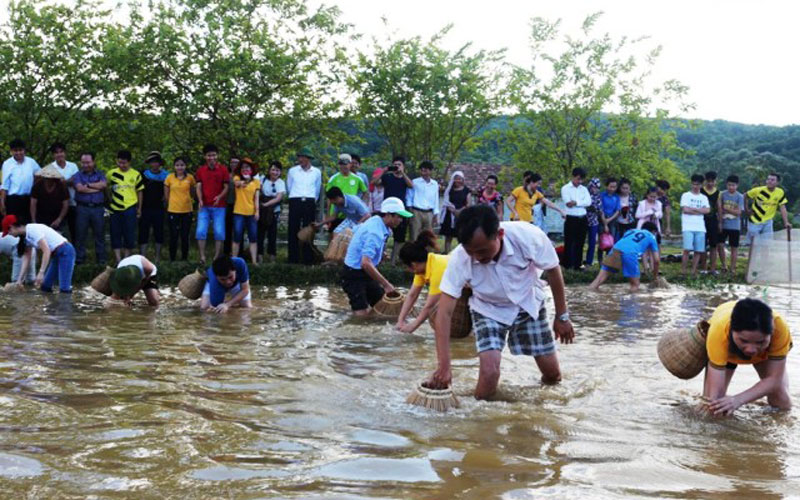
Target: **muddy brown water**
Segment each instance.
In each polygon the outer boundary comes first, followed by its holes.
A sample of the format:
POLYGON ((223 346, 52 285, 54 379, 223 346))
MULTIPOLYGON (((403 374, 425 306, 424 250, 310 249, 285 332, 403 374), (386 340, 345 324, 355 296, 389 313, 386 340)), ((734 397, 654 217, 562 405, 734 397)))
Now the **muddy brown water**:
MULTIPOLYGON (((763 297, 785 314, 798 339, 800 291, 740 288, 701 292, 675 289, 631 295, 612 285, 602 295, 571 287, 568 295, 578 334, 576 344, 559 348, 564 380, 559 386, 543 387, 532 359, 504 355, 499 402, 475 402, 469 395, 478 374, 472 337, 453 344, 454 384, 463 408, 442 416, 403 403, 411 387, 434 368, 432 331, 426 325, 415 335, 395 334, 388 324, 349 321, 346 300, 335 288, 256 290, 254 310, 219 316, 202 314, 170 290, 158 312, 143 307, 105 311, 90 289, 77 290, 72 298, 30 293, 0 296, 0 497, 7 498, 390 498, 595 498, 638 497, 709 498, 779 498, 800 493, 800 412, 774 413, 761 403, 742 407, 734 418, 710 420, 694 413, 702 381, 674 379, 660 366, 655 343, 665 328, 689 325, 724 300, 749 295, 763 297)), ((789 355, 791 391, 795 405, 800 405, 800 352, 789 355)), ((739 392, 757 380, 751 367, 741 367, 734 378, 731 390, 739 392)))

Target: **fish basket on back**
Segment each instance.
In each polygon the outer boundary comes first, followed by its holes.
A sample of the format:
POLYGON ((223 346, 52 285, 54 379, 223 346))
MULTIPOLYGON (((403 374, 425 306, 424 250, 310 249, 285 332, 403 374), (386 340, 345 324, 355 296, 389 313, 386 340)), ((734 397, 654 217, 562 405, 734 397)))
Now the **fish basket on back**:
POLYGON ((403 303, 405 299, 405 295, 397 291, 392 291, 384 295, 373 307, 376 313, 382 316, 393 318, 397 318, 399 316, 403 303))
POLYGON ((324 254, 324 257, 326 261, 343 263, 346 256, 348 247, 353 235, 353 231, 349 228, 348 228, 338 233, 335 233, 329 245, 324 254))
POLYGON ((458 408, 459 404, 458 400, 454 394, 451 387, 444 389, 435 389, 427 387, 425 382, 421 382, 409 395, 405 401, 409 404, 427 408, 442 412, 445 412, 451 408, 458 408))
POLYGON ((110 283, 110 279, 112 275, 116 268, 110 267, 106 267, 104 271, 103 271, 93 279, 90 285, 94 290, 106 296, 111 296, 112 292, 110 283))
MULTIPOLYGON (((463 338, 468 336, 472 331, 472 321, 468 304, 469 297, 472 295, 471 288, 465 287, 462 291, 461 297, 457 299, 451 320, 450 338, 463 338)), ((438 303, 431 311, 428 319, 431 327, 435 330, 435 322, 438 311, 438 303)))
POLYGON ((201 296, 207 280, 206 274, 198 269, 194 272, 186 276, 180 280, 178 287, 182 294, 191 300, 199 299, 201 296))
POLYGON ((658 355, 661 362, 668 371, 679 378, 688 380, 698 375, 707 364, 706 338, 709 327, 708 321, 700 321, 695 327, 670 331, 664 334, 658 344, 658 355))
POLYGON ((302 243, 306 243, 308 244, 313 243, 316 234, 316 230, 314 226, 308 225, 298 231, 297 236, 298 240, 302 243))

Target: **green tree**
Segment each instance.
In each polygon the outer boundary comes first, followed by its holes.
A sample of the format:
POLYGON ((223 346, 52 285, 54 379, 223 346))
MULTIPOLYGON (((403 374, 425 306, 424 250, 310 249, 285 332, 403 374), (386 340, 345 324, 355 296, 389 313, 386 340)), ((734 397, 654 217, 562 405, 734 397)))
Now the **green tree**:
POLYGON ((346 58, 338 40, 350 27, 338 21, 338 9, 323 7, 311 12, 302 0, 163 0, 150 5, 153 14, 145 17, 134 7, 129 33, 138 68, 135 72, 137 92, 129 98, 141 113, 159 116, 172 147, 181 152, 194 151, 204 142, 214 142, 224 149, 258 158, 277 158, 313 136, 324 144, 334 144, 340 139, 330 118, 340 110, 341 103, 333 89, 340 83, 346 58))
POLYGON ((573 167, 586 167, 592 176, 624 175, 633 181, 635 189, 642 189, 656 178, 665 178, 675 183, 684 177, 672 159, 685 155, 686 151, 677 142, 675 132, 665 128, 667 124, 677 126, 663 106, 676 104, 682 112, 692 107, 684 102, 687 88, 675 80, 656 86, 651 85, 651 73, 661 48, 652 49, 643 57, 636 54, 643 40, 614 39, 608 34, 594 36, 593 29, 600 14, 594 14, 584 19, 581 38, 559 37, 560 20, 552 23, 540 18, 533 19, 531 35, 532 62, 529 68, 514 67, 510 98, 519 115, 503 139, 504 148, 511 154, 517 166, 536 170, 546 177, 564 180, 570 176, 573 167))
POLYGON ((385 144, 384 153, 404 156, 415 161, 428 159, 445 166, 445 172, 462 152, 471 150, 477 144, 476 135, 504 103, 501 64, 503 51, 471 51, 468 44, 453 52, 442 47, 442 41, 450 28, 446 27, 427 41, 417 37, 394 41, 385 46, 375 40, 371 52, 359 54, 359 66, 349 81, 350 89, 356 94, 357 112, 364 124, 378 135, 385 144))
POLYGON ((100 4, 89 0, 77 0, 71 7, 35 0, 12 0, 8 7, 9 18, 0 27, 0 64, 4 69, 0 74, 0 121, 6 142, 13 137, 23 138, 28 145, 29 154, 40 161, 44 161, 51 143, 57 140, 76 146, 87 146, 87 139, 116 118, 103 110, 115 105, 115 97, 119 96, 122 90, 115 54, 119 53, 117 27, 108 21, 108 12, 100 8, 100 4))

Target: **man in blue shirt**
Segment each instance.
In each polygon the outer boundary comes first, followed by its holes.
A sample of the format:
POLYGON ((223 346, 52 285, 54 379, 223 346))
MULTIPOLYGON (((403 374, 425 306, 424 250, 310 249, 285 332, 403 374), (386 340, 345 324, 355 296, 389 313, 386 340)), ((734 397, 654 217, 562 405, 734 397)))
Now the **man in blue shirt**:
POLYGON ((333 208, 333 214, 319 222, 312 224, 315 228, 337 220, 339 215, 344 215, 344 220, 331 232, 339 233, 348 228, 354 229, 359 224, 363 222, 369 218, 370 212, 365 204, 357 196, 344 194, 339 187, 333 186, 326 192, 326 196, 333 208))
POLYGON ((86 259, 86 239, 90 228, 92 229, 95 246, 95 258, 98 264, 104 265, 106 261, 105 236, 105 211, 104 204, 105 198, 104 194, 107 186, 107 180, 104 174, 96 169, 95 154, 89 151, 84 151, 80 156, 81 170, 71 178, 75 189, 76 215, 76 235, 74 241, 76 248, 76 264, 82 264, 86 259))
POLYGON ((211 267, 207 271, 207 281, 201 299, 201 306, 203 310, 225 313, 232 307, 252 308, 249 280, 249 273, 247 265, 244 260, 238 257, 223 255, 214 260, 211 267), (226 302, 226 294, 230 297, 226 302))
POLYGON ((33 159, 26 156, 25 143, 19 139, 15 139, 10 142, 11 157, 2 164, 2 185, 0 189, 0 216, 15 215, 22 221, 30 221, 30 196, 34 181, 34 174, 41 169, 38 163, 33 159))
POLYGON ((399 198, 391 197, 382 201, 380 213, 371 217, 357 228, 349 244, 341 276, 341 286, 348 296, 353 313, 357 316, 365 316, 376 303, 387 293, 394 291, 393 285, 376 269, 381 262, 388 237, 392 234, 392 229, 396 228, 408 218, 412 217, 411 213, 405 210, 405 206, 399 198))
POLYGON ((638 290, 640 283, 639 257, 643 254, 652 255, 654 280, 658 278, 659 264, 660 259, 656 237, 658 230, 657 226, 651 222, 646 222, 641 229, 629 229, 625 234, 615 245, 607 257, 603 260, 600 272, 589 288, 596 290, 611 274, 621 270, 624 277, 629 278, 631 284, 630 291, 634 292, 638 290))

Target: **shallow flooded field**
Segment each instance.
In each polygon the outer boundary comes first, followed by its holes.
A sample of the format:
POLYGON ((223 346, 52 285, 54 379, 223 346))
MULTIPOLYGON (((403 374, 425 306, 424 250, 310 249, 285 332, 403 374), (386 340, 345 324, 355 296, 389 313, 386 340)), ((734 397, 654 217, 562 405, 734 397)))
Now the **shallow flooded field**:
MULTIPOLYGON (((209 498, 537 498, 664 497, 687 498, 766 498, 796 495, 800 489, 800 356, 796 345, 788 360, 795 411, 774 414, 763 404, 745 405, 734 418, 710 420, 694 413, 703 378, 685 382, 670 376, 659 363, 655 345, 664 329, 690 325, 724 300, 755 293, 785 315, 797 339, 800 335, 800 291, 733 289, 703 292, 673 289, 630 296, 624 287, 608 287, 602 296, 574 287, 567 292, 578 335, 576 344, 559 348, 564 383, 542 388, 533 359, 504 356, 500 402, 476 402, 469 396, 478 374, 473 339, 453 342, 454 384, 463 407, 443 416, 404 404, 410 388, 434 369, 434 343, 429 326, 414 335, 396 334, 388 324, 349 321, 346 298, 336 289, 257 289, 254 310, 219 316, 202 314, 173 292, 165 291, 165 302, 157 312, 146 308, 103 310, 99 297, 86 288, 67 298, 30 293, 0 297, 0 497, 58 498, 209 498)), ((737 393, 757 380, 753 368, 740 367, 730 389, 737 393)))

